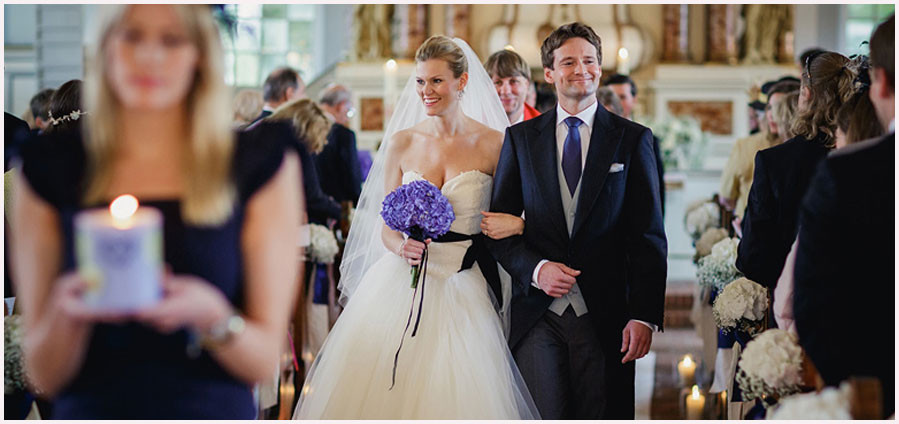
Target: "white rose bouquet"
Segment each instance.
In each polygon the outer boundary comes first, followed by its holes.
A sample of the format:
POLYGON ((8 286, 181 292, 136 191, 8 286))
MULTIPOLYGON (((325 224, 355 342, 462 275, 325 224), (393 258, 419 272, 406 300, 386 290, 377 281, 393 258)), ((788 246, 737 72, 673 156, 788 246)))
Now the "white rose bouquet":
POLYGON ((820 393, 813 392, 793 395, 783 398, 776 408, 768 410, 767 419, 776 420, 848 420, 852 419, 850 412, 851 398, 851 385, 847 382, 843 382, 839 389, 831 387, 824 388, 820 393))
POLYGON ((713 246, 722 240, 728 238, 728 230, 721 228, 710 228, 706 230, 695 244, 696 250, 694 257, 694 264, 702 258, 710 254, 713 246))
POLYGON ((764 319, 768 306, 767 290, 757 283, 742 277, 725 286, 713 303, 713 314, 716 324, 725 334, 733 330, 742 331, 752 335, 758 332, 764 319))
POLYGON ((727 285, 742 275, 736 267, 737 249, 739 242, 739 238, 724 238, 713 245, 710 254, 698 260, 697 277, 698 281, 701 286, 708 286, 721 290, 727 285))
POLYGON ((703 199, 703 200, 692 203, 687 209, 685 216, 685 222, 686 230, 694 242, 699 239, 702 234, 709 228, 715 228, 720 226, 720 212, 718 207, 714 202, 703 199))
POLYGON ((779 329, 770 329, 749 340, 739 360, 739 371, 736 376, 736 380, 743 392, 744 399, 748 401, 765 397, 777 396, 782 397, 799 392, 802 381, 802 373, 803 353, 796 336, 792 333, 779 329))
POLYGON ((310 224, 310 237, 311 243, 307 251, 308 257, 312 262, 329 264, 334 262, 336 256, 339 250, 336 238, 331 230, 324 226, 316 224, 310 224))
POLYGON ((21 345, 23 334, 23 328, 20 315, 12 315, 4 317, 4 355, 5 393, 10 394, 18 390, 24 390, 26 387, 26 382, 23 359, 23 354, 21 345))

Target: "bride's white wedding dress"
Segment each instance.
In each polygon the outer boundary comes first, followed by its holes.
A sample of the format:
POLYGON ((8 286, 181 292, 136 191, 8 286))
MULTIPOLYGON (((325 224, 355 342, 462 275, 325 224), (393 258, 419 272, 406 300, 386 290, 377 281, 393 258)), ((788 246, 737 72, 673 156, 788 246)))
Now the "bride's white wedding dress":
MULTIPOLYGON (((417 335, 413 338, 407 333, 397 364, 395 388, 390 389, 395 352, 400 343, 413 301, 409 265, 396 254, 386 254, 370 268, 333 328, 308 374, 294 418, 299 419, 538 419, 536 409, 509 351, 499 317, 494 309, 485 280, 476 264, 470 269, 458 273, 464 254, 472 242, 430 243, 423 311, 417 335)), ((452 204, 456 218, 450 230, 462 234, 480 233, 481 211, 488 210, 493 179, 480 171, 468 171, 446 181, 441 191, 452 204)), ((421 174, 409 171, 403 175, 403 183, 424 179, 421 174)))

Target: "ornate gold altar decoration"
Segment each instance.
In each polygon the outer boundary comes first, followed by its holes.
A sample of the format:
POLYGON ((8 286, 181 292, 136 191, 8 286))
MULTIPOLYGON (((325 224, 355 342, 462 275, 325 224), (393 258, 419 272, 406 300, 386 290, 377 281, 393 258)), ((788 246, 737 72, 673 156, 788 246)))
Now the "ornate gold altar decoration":
POLYGON ((666 4, 662 6, 663 8, 663 61, 670 62, 686 62, 688 59, 688 33, 689 5, 685 4, 666 4))
POLYGON ((394 6, 389 4, 360 4, 355 6, 354 16, 355 40, 353 58, 358 61, 373 60, 392 56, 391 43, 391 31, 394 6))
POLYGON ((445 21, 446 35, 452 37, 457 37, 470 42, 471 36, 470 20, 472 4, 447 4, 445 7, 445 21))
POLYGON ((428 31, 427 27, 429 6, 424 4, 398 4, 394 6, 394 26, 393 51, 396 58, 413 58, 419 46, 424 43, 428 36, 428 31))
POLYGON ((591 13, 582 13, 582 5, 528 4, 505 4, 503 11, 503 19, 488 30, 482 51, 485 56, 509 46, 525 59, 532 68, 541 68, 540 48, 545 38, 556 28, 567 23, 578 21, 591 26, 601 38, 603 49, 603 69, 618 68, 620 60, 627 60, 627 68, 633 70, 649 60, 652 54, 652 41, 641 28, 631 22, 629 18, 627 5, 597 5, 591 4, 583 7, 590 7, 591 13), (620 47, 624 47, 628 50, 627 59, 621 59, 618 54, 620 47), (594 11, 601 8, 601 12, 594 11))
POLYGON ((793 57, 793 6, 782 4, 749 4, 744 6, 745 31, 743 35, 742 45, 743 49, 742 64, 769 64, 781 62, 791 62, 793 57))
POLYGON ((708 55, 707 60, 711 62, 724 63, 733 65, 738 63, 738 49, 736 28, 741 6, 736 4, 710 4, 706 6, 707 8, 707 49, 708 55))

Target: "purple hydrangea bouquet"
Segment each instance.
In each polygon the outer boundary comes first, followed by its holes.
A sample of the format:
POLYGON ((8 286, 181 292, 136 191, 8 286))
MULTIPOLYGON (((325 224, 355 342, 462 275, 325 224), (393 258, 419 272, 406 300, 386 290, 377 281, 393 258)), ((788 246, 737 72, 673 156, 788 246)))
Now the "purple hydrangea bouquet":
MULTIPOLYGON (((452 206, 449 201, 436 186, 426 180, 417 180, 400 186, 392 192, 387 195, 382 204, 381 216, 390 229, 404 233, 413 239, 422 242, 429 238, 436 238, 447 233, 455 217, 452 206)), ((412 266, 412 288, 417 288, 420 275, 420 266, 412 266)))

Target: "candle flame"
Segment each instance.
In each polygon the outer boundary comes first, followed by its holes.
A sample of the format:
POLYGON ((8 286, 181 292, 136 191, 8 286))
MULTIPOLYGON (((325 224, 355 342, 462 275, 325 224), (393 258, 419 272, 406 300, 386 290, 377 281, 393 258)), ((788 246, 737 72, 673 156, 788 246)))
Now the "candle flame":
POLYGON ((386 69, 392 71, 397 69, 397 63, 394 59, 390 59, 386 61, 385 66, 386 69))
POLYGON ((515 50, 514 46, 510 45, 512 44, 507 44, 504 48, 505 50, 512 51, 514 52, 515 50))
POLYGON ((693 361, 691 355, 687 354, 689 355, 685 355, 683 359, 683 363, 684 365, 689 367, 689 366, 693 365, 693 361))
POLYGON ((120 221, 126 220, 132 217, 138 209, 139 202, 134 196, 125 194, 118 197, 109 205, 110 212, 114 219, 120 221))
POLYGON ((693 385, 692 387, 692 391, 691 398, 697 400, 700 398, 700 393, 697 385, 693 385))
POLYGON ((625 47, 621 47, 618 51, 618 54, 621 59, 626 59, 629 57, 629 53, 627 49, 625 47))

